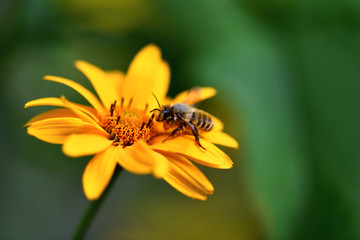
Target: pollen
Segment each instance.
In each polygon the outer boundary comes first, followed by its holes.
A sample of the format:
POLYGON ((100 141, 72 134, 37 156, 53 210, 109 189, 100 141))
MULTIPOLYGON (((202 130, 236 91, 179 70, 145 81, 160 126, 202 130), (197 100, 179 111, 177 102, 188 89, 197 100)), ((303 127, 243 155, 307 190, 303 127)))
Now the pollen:
POLYGON ((133 108, 131 108, 131 99, 128 107, 123 107, 123 103, 121 106, 116 106, 116 101, 111 105, 110 109, 110 113, 106 115, 103 119, 100 124, 109 135, 109 139, 113 141, 113 145, 116 146, 120 145, 123 147, 129 146, 140 140, 142 140, 146 142, 156 135, 156 128, 153 121, 154 115, 150 117, 146 115, 147 105, 144 112, 133 108))

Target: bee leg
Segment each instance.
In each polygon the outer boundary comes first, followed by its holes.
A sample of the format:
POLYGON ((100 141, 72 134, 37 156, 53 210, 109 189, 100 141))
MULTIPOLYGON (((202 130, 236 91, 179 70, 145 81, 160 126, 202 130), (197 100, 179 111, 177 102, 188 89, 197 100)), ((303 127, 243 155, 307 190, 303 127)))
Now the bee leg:
POLYGON ((206 150, 200 143, 199 140, 199 136, 197 128, 193 125, 191 123, 187 122, 187 124, 191 129, 193 136, 194 134, 195 140, 197 145, 203 149, 206 150))
POLYGON ((171 137, 172 137, 183 128, 184 124, 181 125, 174 130, 172 132, 169 136, 162 140, 163 143, 171 137))

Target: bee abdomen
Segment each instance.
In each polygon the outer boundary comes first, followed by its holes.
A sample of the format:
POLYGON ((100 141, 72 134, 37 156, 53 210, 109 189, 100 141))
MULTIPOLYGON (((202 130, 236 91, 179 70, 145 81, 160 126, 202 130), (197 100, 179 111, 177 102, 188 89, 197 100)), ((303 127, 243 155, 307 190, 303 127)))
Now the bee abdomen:
POLYGON ((191 122, 197 127, 205 131, 209 131, 213 128, 214 124, 213 118, 207 113, 201 110, 197 110, 199 111, 195 111, 192 113, 192 117, 191 122))

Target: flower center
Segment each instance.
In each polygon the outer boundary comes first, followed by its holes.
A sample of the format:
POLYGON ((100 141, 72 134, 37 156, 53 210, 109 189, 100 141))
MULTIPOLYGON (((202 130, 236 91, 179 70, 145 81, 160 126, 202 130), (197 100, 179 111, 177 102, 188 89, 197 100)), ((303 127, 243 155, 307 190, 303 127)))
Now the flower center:
POLYGON ((123 107, 123 99, 120 107, 116 106, 116 101, 111 105, 110 110, 110 114, 106 115, 103 119, 100 124, 109 134, 109 139, 113 141, 114 146, 120 145, 124 147, 129 146, 133 144, 138 140, 142 140, 146 142, 156 135, 156 128, 153 122, 153 115, 151 118, 146 115, 147 106, 145 107, 145 111, 140 111, 136 109, 130 108, 131 104, 131 99, 128 107, 123 107))

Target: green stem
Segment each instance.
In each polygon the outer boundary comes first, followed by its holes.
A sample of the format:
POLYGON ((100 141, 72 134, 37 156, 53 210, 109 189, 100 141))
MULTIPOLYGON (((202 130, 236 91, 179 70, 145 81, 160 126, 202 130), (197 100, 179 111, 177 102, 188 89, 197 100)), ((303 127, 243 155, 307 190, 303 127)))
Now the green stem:
POLYGON ((111 180, 109 184, 101 196, 101 197, 96 200, 90 202, 90 204, 79 224, 74 235, 72 239, 74 240, 78 240, 83 239, 93 220, 101 206, 106 197, 110 191, 111 187, 114 185, 115 181, 118 177, 122 169, 119 165, 118 165, 115 170, 111 180))

